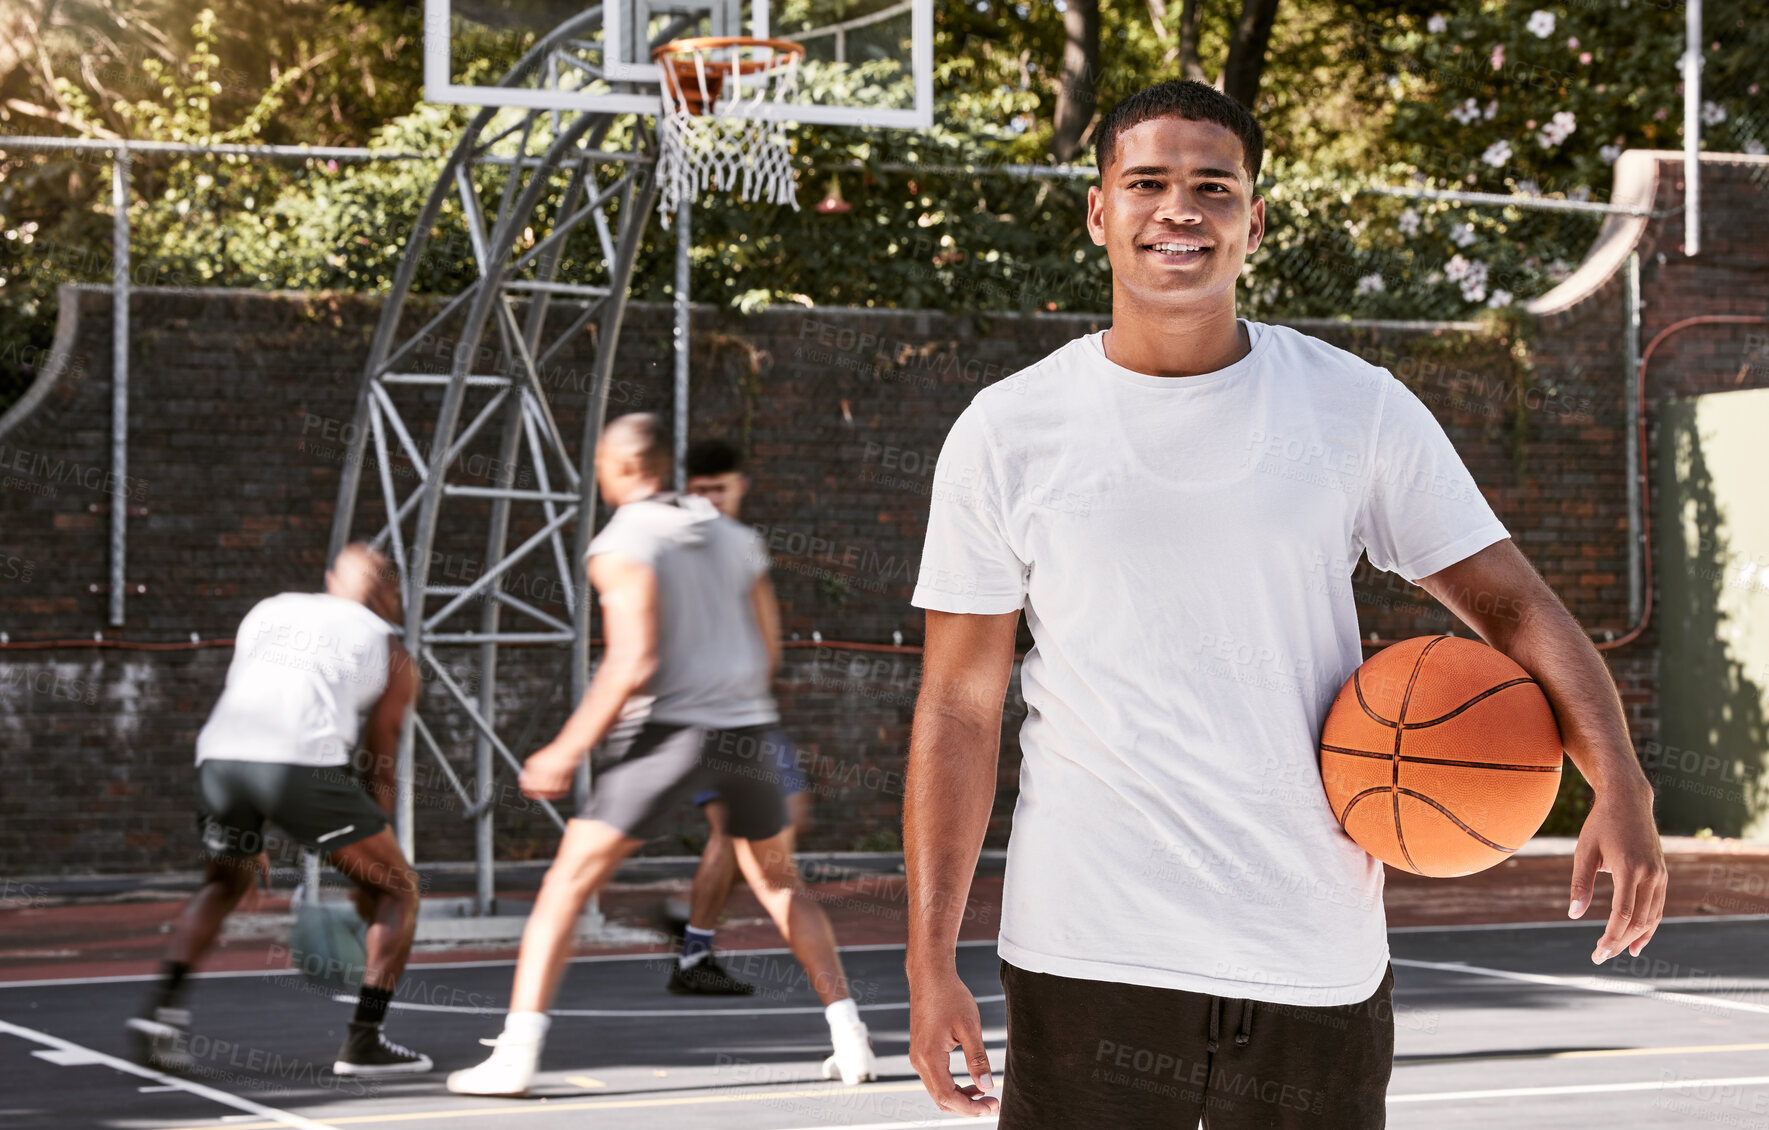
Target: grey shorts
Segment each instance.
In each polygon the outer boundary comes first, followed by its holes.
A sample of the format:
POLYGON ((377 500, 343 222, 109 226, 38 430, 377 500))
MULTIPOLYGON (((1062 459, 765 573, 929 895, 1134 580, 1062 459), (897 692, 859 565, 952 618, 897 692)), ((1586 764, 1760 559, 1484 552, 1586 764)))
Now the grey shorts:
POLYGON ((353 778, 348 766, 318 767, 282 763, 208 758, 198 766, 201 794, 197 822, 206 853, 216 858, 249 858, 264 850, 263 827, 266 819, 278 825, 303 845, 326 854, 373 836, 389 825, 387 817, 353 778))
POLYGON ((609 824, 631 838, 649 840, 665 832, 671 810, 699 793, 715 789, 728 808, 727 830, 732 837, 754 840, 771 839, 788 823, 778 763, 766 738, 773 725, 718 729, 645 720, 617 727, 608 737, 595 761, 589 805, 578 816, 609 824))

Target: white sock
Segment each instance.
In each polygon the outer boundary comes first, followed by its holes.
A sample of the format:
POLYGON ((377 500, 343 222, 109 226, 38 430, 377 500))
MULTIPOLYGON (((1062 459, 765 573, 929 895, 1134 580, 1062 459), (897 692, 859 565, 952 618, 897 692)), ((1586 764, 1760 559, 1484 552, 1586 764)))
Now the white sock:
POLYGON ((512 1012, 507 1015, 503 1033, 514 1040, 539 1042, 544 1040, 550 1025, 550 1016, 541 1012, 512 1012))
POLYGON ((827 1006, 825 1011, 826 1019, 832 1030, 836 1030, 838 1025, 847 1026, 861 1022, 855 1003, 850 997, 833 1003, 827 1006))

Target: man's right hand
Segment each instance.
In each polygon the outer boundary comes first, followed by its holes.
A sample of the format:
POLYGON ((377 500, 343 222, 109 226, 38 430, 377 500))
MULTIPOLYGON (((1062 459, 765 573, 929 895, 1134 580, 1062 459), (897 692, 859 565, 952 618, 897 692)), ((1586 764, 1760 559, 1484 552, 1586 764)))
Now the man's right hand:
POLYGON ((999 1098, 984 1093, 994 1089, 989 1060, 983 1041, 979 1011, 973 995, 953 969, 934 973, 910 973, 910 1062, 941 1111, 975 1117, 996 1114, 999 1109, 999 1098), (950 1051, 962 1047, 972 1085, 957 1087, 950 1072, 950 1051))

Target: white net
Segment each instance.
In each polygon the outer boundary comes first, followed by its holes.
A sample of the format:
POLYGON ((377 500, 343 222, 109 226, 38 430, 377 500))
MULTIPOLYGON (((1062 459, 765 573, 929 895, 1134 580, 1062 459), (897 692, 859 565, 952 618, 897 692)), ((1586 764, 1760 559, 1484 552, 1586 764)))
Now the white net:
POLYGON ((723 192, 735 189, 742 198, 799 208, 786 123, 749 117, 756 107, 766 104, 787 105, 795 89, 799 52, 765 41, 705 41, 670 44, 658 53, 664 105, 659 118, 659 208, 665 227, 678 207, 709 187, 723 192))

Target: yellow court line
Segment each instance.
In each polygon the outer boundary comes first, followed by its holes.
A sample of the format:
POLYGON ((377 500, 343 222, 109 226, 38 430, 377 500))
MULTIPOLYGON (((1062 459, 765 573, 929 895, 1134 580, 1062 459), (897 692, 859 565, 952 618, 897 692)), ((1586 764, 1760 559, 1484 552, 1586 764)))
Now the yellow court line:
POLYGON ((1769 1043, 1727 1045, 1699 1045, 1693 1046, 1569 1051, 1550 1054, 1549 1058, 1570 1058, 1674 1054, 1704 1052, 1756 1051, 1769 1050, 1769 1043))
MULTIPOLYGON (((563 1102, 529 1099, 509 1105, 435 1111, 418 1111, 393 1114, 338 1117, 311 1116, 314 1121, 330 1126, 354 1125, 482 1116, 496 1116, 604 1109, 625 1109, 819 1097, 830 1097, 837 1094, 866 1094, 925 1090, 922 1083, 870 1084, 861 1091, 850 1091, 832 1086, 812 1090, 780 1091, 727 1095, 689 1096, 656 1099, 606 1100, 563 1102)), ((276 1122, 226 1123, 226 1130, 286 1130, 285 1124, 276 1122)), ((174 1130, 218 1130, 215 1122, 201 1126, 180 1127, 174 1130)))
POLYGON ((1769 1043, 1752 1043, 1748 1044, 1679 1046, 1640 1048, 1578 1050, 1534 1054, 1530 1053, 1500 1054, 1481 1056, 1450 1056, 1408 1060, 1397 1063, 1397 1067, 1428 1064, 1473 1063, 1497 1060, 1591 1058, 1659 1055, 1769 1050, 1769 1043))

